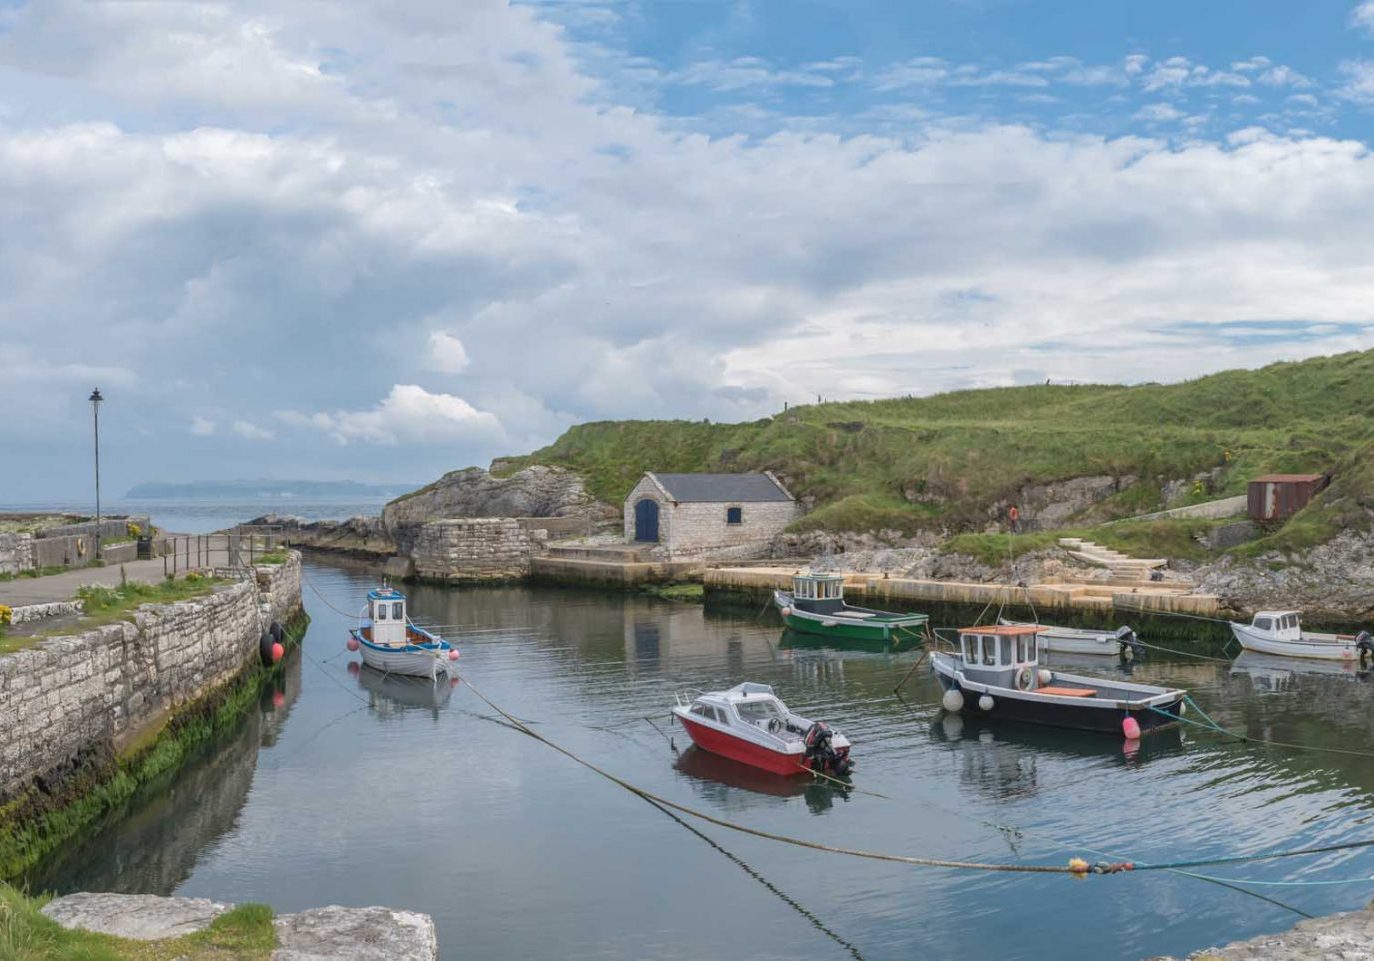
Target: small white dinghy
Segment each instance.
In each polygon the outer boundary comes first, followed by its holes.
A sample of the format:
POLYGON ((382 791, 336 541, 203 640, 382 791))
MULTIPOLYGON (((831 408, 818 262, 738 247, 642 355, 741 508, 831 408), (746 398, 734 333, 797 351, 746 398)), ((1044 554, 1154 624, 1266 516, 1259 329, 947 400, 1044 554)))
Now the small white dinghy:
POLYGON ((384 586, 368 592, 368 602, 358 628, 350 631, 351 637, 347 644, 349 651, 359 651, 365 664, 381 672, 434 678, 442 674, 447 676, 449 662, 458 660, 458 651, 445 640, 414 625, 407 616, 405 596, 392 587, 384 586))
POLYGON ((1006 626, 1026 627, 1037 626, 1041 628, 1038 637, 1041 652, 1129 657, 1143 653, 1144 648, 1132 628, 1123 624, 1114 631, 1040 625, 999 618, 999 624, 1006 626))
POLYGON ((1367 630, 1354 635, 1303 631, 1301 624, 1301 611, 1257 611, 1249 625, 1233 622, 1229 623, 1234 635, 1245 650, 1280 656, 1324 660, 1355 661, 1374 657, 1374 639, 1367 630))

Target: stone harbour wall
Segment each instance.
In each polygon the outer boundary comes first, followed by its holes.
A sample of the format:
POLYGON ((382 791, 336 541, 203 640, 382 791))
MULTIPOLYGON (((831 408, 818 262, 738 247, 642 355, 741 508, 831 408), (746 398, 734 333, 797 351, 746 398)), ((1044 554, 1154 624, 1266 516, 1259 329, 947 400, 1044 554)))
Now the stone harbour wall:
POLYGON ((516 518, 460 518, 427 523, 418 529, 411 552, 415 575, 420 578, 457 582, 474 582, 512 580, 526 577, 530 572, 531 555, 544 551, 548 534, 544 529, 526 529, 516 518))
POLYGON ((128 619, 68 636, 48 639, 31 648, 0 657, 0 717, 5 718, 5 737, 0 746, 0 800, 15 795, 36 779, 55 781, 85 755, 115 753, 159 726, 175 710, 229 682, 256 659, 263 623, 259 589, 265 577, 268 586, 262 604, 273 620, 288 621, 300 607, 300 555, 293 551, 285 564, 255 572, 256 582, 244 579, 202 597, 160 605, 144 605, 128 619))
POLYGON ((34 564, 33 535, 29 533, 0 533, 0 574, 16 575, 33 568, 34 564))

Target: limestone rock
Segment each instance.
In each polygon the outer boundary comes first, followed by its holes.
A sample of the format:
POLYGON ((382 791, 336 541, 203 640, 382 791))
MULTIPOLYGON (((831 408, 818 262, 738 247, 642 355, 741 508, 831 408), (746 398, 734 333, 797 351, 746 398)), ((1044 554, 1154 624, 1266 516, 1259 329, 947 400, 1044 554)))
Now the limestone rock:
POLYGON ((388 555, 395 552, 396 546, 378 517, 357 516, 340 521, 330 520, 309 521, 300 517, 273 513, 256 518, 246 523, 253 525, 274 526, 280 528, 285 537, 294 545, 361 555, 388 555))
POLYGON ((1200 567, 1194 572, 1201 591, 1218 595, 1227 609, 1245 612, 1266 609, 1301 608, 1308 622, 1366 623, 1374 614, 1374 600, 1368 586, 1374 582, 1374 533, 1347 530, 1328 542, 1314 547, 1295 558, 1287 558, 1275 552, 1252 560, 1230 557, 1200 567))
POLYGON ((533 465, 501 479, 477 467, 449 472, 432 484, 387 504, 382 512, 381 525, 403 552, 408 552, 420 526, 430 521, 455 518, 500 517, 578 517, 594 522, 616 521, 621 517, 620 507, 603 504, 588 493, 580 475, 564 468, 533 465))
POLYGON ((278 917, 275 922, 278 947, 273 956, 274 961, 435 961, 438 957, 437 939, 433 921, 428 915, 382 907, 361 908, 330 906, 278 917))
MULTIPOLYGON (((1190 961, 1338 961, 1364 959, 1374 956, 1374 910, 1367 909, 1302 921, 1286 932, 1264 935, 1218 948, 1201 950, 1189 956, 1190 961)), ((1159 958, 1154 961, 1175 961, 1169 958, 1159 958)))
POLYGON ((215 918, 231 909, 231 905, 198 898, 170 897, 106 893, 77 893, 55 899, 42 908, 42 913, 63 926, 137 940, 156 940, 179 937, 207 928, 215 918))

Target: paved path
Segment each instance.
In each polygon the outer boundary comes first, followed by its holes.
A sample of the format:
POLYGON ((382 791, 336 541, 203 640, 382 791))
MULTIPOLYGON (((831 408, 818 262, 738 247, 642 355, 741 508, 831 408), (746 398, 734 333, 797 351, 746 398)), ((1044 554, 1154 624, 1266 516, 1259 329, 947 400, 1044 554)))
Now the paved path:
MULTIPOLYGON (((37 578, 21 578, 0 582, 0 603, 11 607, 71 600, 75 598, 77 588, 92 584, 116 586, 121 582, 121 568, 129 580, 147 583, 159 583, 164 579, 165 573, 173 570, 173 559, 169 557, 142 561, 134 561, 97 568, 83 568, 37 578)), ((179 546, 175 566, 178 572, 197 567, 230 567, 229 551, 222 538, 210 549, 208 537, 198 555, 196 548, 196 538, 192 536, 189 553, 179 546)), ((248 553, 245 548, 240 555, 247 561, 248 553)))

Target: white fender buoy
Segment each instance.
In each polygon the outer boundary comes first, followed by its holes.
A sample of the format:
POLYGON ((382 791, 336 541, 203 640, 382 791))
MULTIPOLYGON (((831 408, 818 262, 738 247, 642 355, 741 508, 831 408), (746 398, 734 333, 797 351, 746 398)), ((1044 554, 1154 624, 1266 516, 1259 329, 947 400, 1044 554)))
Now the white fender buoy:
POLYGON ((995 706, 994 699, 989 695, 985 694, 980 697, 978 704, 979 709, 985 712, 991 712, 995 706))
POLYGON ((792 608, 789 606, 782 607, 780 612, 783 617, 789 617, 792 613, 792 608))
POLYGON ((1053 679, 1053 674, 1050 670, 1041 668, 1038 672, 1038 676, 1039 686, 1046 686, 1050 685, 1053 679))
POLYGON ((964 705, 964 698, 961 691, 957 689, 950 689, 945 692, 942 699, 942 705, 946 711, 953 713, 957 713, 961 711, 964 705))

